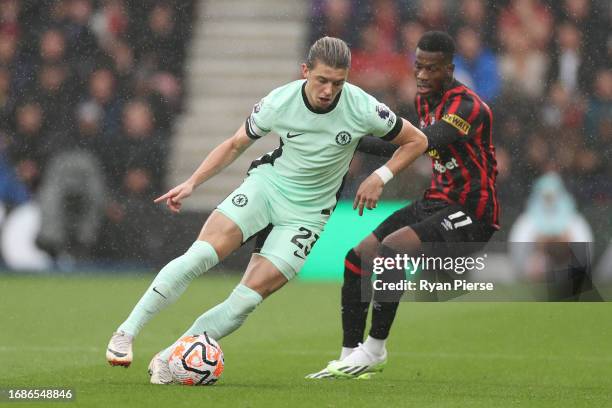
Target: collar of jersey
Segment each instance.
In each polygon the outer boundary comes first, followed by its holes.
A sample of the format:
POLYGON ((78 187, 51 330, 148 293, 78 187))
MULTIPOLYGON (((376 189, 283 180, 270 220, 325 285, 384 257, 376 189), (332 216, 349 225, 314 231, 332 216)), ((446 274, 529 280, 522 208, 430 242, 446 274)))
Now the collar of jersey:
POLYGON ((447 93, 453 91, 457 88, 463 86, 463 84, 457 80, 453 78, 452 82, 439 93, 440 94, 433 95, 428 98, 424 98, 430 106, 437 106, 442 100, 447 93))
POLYGON ((309 110, 314 113, 319 114, 325 114, 331 112, 337 105, 341 96, 342 92, 341 90, 333 102, 327 109, 319 110, 314 108, 309 102, 306 95, 305 91, 306 81, 305 80, 301 88, 301 92, 304 103, 309 110))

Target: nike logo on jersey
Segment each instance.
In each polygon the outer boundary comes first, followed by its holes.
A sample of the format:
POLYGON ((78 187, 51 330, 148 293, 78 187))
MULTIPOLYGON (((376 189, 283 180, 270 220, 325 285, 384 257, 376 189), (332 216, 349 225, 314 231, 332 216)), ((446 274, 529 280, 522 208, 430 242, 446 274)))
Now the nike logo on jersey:
POLYGON ((286 137, 289 138, 293 138, 304 134, 305 133, 301 133, 291 134, 291 132, 287 132, 287 133, 286 137))

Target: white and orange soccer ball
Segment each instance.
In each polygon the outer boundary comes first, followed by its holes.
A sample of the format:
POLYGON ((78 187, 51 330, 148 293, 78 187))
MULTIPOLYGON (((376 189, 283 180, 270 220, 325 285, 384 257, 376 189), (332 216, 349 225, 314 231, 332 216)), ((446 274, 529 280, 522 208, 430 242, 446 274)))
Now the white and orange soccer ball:
POLYGON ((205 333, 201 335, 187 336, 181 338, 174 344, 172 353, 168 360, 170 371, 175 382, 185 385, 212 385, 218 380, 224 369, 224 358, 222 350, 217 342, 205 333))

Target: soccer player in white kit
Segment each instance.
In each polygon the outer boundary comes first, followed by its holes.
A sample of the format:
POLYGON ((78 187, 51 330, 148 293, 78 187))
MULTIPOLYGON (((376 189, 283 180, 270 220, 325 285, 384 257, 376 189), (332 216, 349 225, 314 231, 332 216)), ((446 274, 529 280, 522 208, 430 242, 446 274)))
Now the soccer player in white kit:
MULTIPOLYGON (((243 184, 225 199, 209 217, 194 244, 181 256, 172 261, 161 270, 129 315, 113 335, 107 348, 106 357, 111 365, 129 366, 132 360, 132 341, 146 323, 161 310, 178 299, 193 279, 213 267, 252 236, 266 229, 268 234, 260 251, 253 254, 241 281, 226 300, 202 314, 183 335, 206 333, 218 340, 236 330, 262 300, 280 288, 298 273, 336 205, 337 196, 357 145, 363 136, 372 135, 401 146, 388 162, 369 176, 359 187, 354 203, 360 214, 375 207, 386 182, 427 150, 427 141, 422 132, 394 114, 390 109, 359 88, 346 82, 350 66, 350 51, 346 43, 336 38, 324 37, 314 43, 302 68, 303 79, 295 81, 274 90, 254 106, 252 113, 232 137, 213 149, 189 179, 158 198, 156 202, 164 201, 171 211, 178 212, 184 199, 190 196, 195 187, 208 180, 232 162, 255 141, 273 131, 280 136, 280 147, 254 161, 243 184)), ((152 383, 163 384, 171 382, 168 364, 171 346, 156 355, 149 366, 152 383)))

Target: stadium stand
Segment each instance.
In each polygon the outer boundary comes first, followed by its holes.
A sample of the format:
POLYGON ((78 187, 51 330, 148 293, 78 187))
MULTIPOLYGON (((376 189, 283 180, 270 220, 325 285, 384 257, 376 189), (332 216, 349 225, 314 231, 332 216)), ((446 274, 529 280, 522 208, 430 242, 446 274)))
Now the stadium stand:
POLYGON ((31 215, 40 218, 40 233, 35 236, 37 246, 55 258, 62 257, 83 259, 105 256, 115 259, 143 256, 152 249, 127 233, 146 223, 155 212, 150 196, 165 186, 166 163, 174 120, 182 108, 185 50, 190 37, 195 8, 192 0, 171 0, 144 2, 125 0, 60 0, 28 1, 9 0, 0 2, 0 136, 3 160, 8 163, 3 203, 10 208, 24 202, 24 196, 33 197, 31 215), (111 247, 96 245, 103 237, 120 241, 111 247), (11 165, 17 178, 10 176, 11 165))

